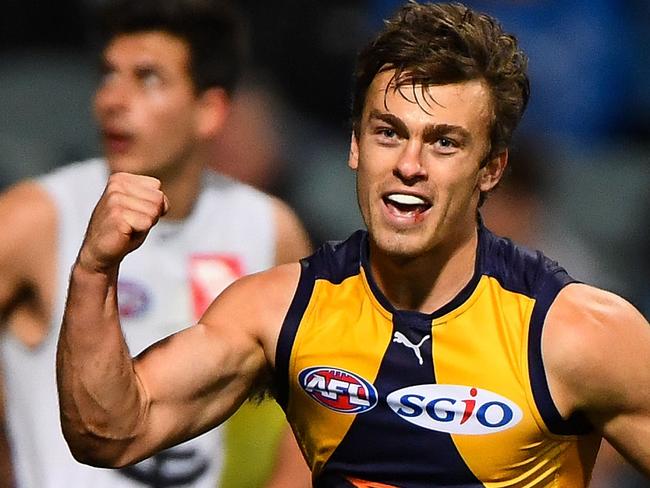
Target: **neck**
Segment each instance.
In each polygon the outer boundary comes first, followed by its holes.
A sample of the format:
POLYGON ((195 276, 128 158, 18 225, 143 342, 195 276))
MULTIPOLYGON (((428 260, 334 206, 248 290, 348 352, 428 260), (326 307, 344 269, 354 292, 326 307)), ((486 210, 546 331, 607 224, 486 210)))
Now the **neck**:
POLYGON ((468 284, 474 274, 478 240, 478 231, 474 228, 470 234, 448 246, 439 246, 422 256, 404 258, 384 255, 371 243, 371 268, 375 282, 395 308, 403 310, 410 310, 426 313, 432 313, 448 303, 468 284))

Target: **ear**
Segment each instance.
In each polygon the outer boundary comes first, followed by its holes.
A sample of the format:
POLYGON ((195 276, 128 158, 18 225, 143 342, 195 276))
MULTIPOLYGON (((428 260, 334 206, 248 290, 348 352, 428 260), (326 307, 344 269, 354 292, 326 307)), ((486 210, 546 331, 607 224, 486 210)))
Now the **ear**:
POLYGON ((359 156, 359 152, 358 141, 355 133, 353 130, 351 137, 348 165, 352 170, 357 170, 358 166, 359 156))
POLYGON ((503 175, 508 162, 508 151, 506 149, 488 161, 484 167, 480 169, 478 177, 478 187, 481 192, 487 192, 494 188, 498 183, 503 175))
POLYGON ((231 106, 231 99, 224 89, 220 88, 209 88, 199 95, 197 113, 197 131, 200 136, 206 138, 211 138, 217 135, 221 130, 230 112, 231 106))

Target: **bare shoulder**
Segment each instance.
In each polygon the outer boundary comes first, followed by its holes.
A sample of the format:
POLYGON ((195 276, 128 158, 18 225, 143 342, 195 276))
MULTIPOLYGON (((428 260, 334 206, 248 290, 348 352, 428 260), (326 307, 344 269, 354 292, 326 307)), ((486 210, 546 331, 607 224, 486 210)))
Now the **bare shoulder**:
POLYGON ((635 379, 636 374, 641 375, 644 381, 650 380, 650 328, 647 321, 638 310, 627 301, 616 294, 583 284, 571 284, 562 290, 549 310, 544 328, 543 343, 543 356, 553 396, 561 410, 568 414, 578 409, 595 410, 608 407, 610 399, 624 392, 635 379))
POLYGON ((0 197, 0 225, 5 231, 0 242, 0 266, 4 269, 16 266, 32 268, 30 264, 39 265, 45 260, 51 260, 53 256, 48 253, 54 251, 56 235, 57 219, 56 206, 47 192, 37 182, 29 180, 18 184, 5 191, 0 197), (11 228, 11 232, 6 231, 11 228))
POLYGON ((274 366, 274 354, 280 329, 294 296, 300 276, 300 263, 291 263, 274 267, 268 270, 243 277, 228 287, 212 304, 201 321, 211 327, 228 329, 230 333, 241 334, 252 338, 263 346, 269 365, 274 366))
POLYGON ((261 312, 266 313, 275 306, 284 304, 293 297, 300 275, 300 265, 297 261, 273 267, 267 270, 246 276, 233 283, 224 293, 224 299, 234 297, 238 301, 246 297, 249 304, 261 312))
POLYGON ((276 255, 275 260, 276 264, 281 264, 293 262, 305 257, 311 253, 311 243, 307 232, 298 216, 292 208, 279 198, 272 197, 276 230, 276 255))
POLYGON ((0 195, 0 227, 4 230, 0 242, 0 313, 6 317, 2 325, 8 325, 25 344, 34 345, 39 342, 47 323, 46 318, 50 312, 49 308, 54 294, 57 244, 57 213, 55 204, 45 190, 34 181, 26 181, 10 188, 0 195), (17 321, 12 318, 20 311, 26 319, 17 321))
POLYGON ((34 225, 47 225, 56 220, 56 209, 53 201, 45 189, 35 181, 31 180, 26 180, 9 188, 0 195, 0 218, 3 223, 9 223, 14 224, 20 229, 34 225))

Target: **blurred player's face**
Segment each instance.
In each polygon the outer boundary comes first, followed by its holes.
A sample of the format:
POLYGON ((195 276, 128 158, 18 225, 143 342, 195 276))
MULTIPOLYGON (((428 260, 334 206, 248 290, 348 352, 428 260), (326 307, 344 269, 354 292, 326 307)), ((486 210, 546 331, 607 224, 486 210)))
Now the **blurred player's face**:
POLYGON ((453 246, 465 241, 476 229, 476 212, 480 191, 487 191, 495 185, 505 164, 505 155, 496 159, 481 170, 480 165, 488 153, 491 112, 489 91, 483 82, 477 81, 436 86, 423 90, 421 86, 406 86, 397 91, 388 86, 394 72, 388 71, 376 76, 368 91, 357 138, 353 136, 349 164, 357 173, 357 190, 360 208, 373 241, 383 252, 397 256, 416 257, 441 246, 453 246))
POLYGON ((192 157, 197 134, 197 116, 199 104, 188 69, 190 52, 185 42, 164 32, 154 31, 116 36, 104 51, 104 75, 95 97, 95 111, 99 124, 105 153, 112 171, 126 171, 160 177, 192 157))

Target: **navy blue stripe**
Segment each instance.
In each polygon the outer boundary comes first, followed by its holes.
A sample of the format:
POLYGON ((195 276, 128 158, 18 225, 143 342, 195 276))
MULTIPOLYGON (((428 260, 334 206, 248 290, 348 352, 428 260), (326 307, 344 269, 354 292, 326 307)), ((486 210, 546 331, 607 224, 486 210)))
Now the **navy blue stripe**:
POLYGON ((339 284, 346 279, 352 276, 359 274, 360 268, 360 255, 362 251, 367 245, 367 236, 366 231, 355 231, 346 241, 333 241, 325 243, 315 254, 308 259, 308 264, 312 270, 315 279, 324 279, 334 284, 339 284))
MULTIPOLYGON (((438 318, 448 313, 462 305, 472 294, 480 281, 481 275, 480 271, 481 267, 480 259, 482 254, 477 253, 474 272, 473 276, 463 288, 451 301, 432 313, 423 313, 415 311, 405 310, 397 310, 385 296, 376 283, 372 275, 369 258, 369 247, 366 241, 366 245, 361 246, 361 265, 364 269, 371 291, 382 307, 393 314, 399 314, 403 316, 410 316, 416 322, 421 322, 430 323, 433 319, 438 318)), ((481 240, 485 238, 479 231, 479 249, 481 246, 481 240)), ((367 235, 364 240, 367 241, 367 235)))
POLYGON ((332 474, 325 476, 321 476, 313 483, 313 488, 355 488, 355 485, 354 485, 344 477, 336 474, 332 474))
POLYGON ((576 281, 560 268, 556 273, 550 275, 536 296, 536 301, 532 314, 529 329, 528 354, 528 362, 532 392, 537 408, 550 431, 558 435, 572 435, 589 433, 592 429, 586 418, 580 415, 576 415, 567 420, 563 419, 552 399, 544 368, 541 348, 543 327, 548 310, 563 287, 576 281))
MULTIPOLYGON (((329 473, 318 478, 313 484, 313 488, 355 488, 355 486, 343 476, 338 474, 329 473)), ((454 488, 484 488, 484 484, 475 484, 449 485, 436 480, 430 480, 426 485, 427 488, 450 488, 451 485, 454 488)), ((407 485, 392 485, 398 488, 407 488, 407 485)), ((363 480, 368 482, 372 482, 372 480, 363 480)))
MULTIPOLYGON (((379 402, 372 410, 357 415, 346 435, 329 458, 321 474, 326 479, 347 476, 406 488, 445 487, 449 486, 471 488, 483 487, 462 458, 449 434, 421 428, 400 417, 391 409, 386 400, 387 395, 402 388, 419 384, 432 384, 436 382, 432 356, 431 339, 431 321, 425 322, 424 316, 398 314, 394 317, 393 335, 399 330, 412 344, 417 344, 430 335, 419 349, 423 362, 421 366, 413 350, 396 341, 390 342, 383 356, 377 377, 373 383, 378 392, 379 402)), ((317 483, 318 487, 331 485, 317 483)))
POLYGON ((313 290, 315 280, 307 261, 303 260, 301 263, 301 272, 296 292, 283 323, 279 336, 276 348, 275 365, 275 376, 276 400, 285 412, 288 404, 289 378, 289 364, 291 352, 298 328, 304 313, 309 303, 313 290))
POLYGON ((366 231, 356 231, 347 240, 338 242, 327 242, 316 251, 313 255, 301 260, 301 273, 297 289, 282 326, 276 347, 275 370, 275 387, 276 401, 285 411, 288 404, 289 384, 289 364, 292 347, 304 313, 311 299, 316 280, 324 279, 334 284, 339 284, 347 278, 359 274, 361 248, 366 245, 366 231))
POLYGON ((576 282, 564 269, 541 253, 516 244, 509 239, 496 236, 481 225, 480 232, 484 237, 479 250, 482 262, 481 273, 495 278, 503 289, 534 298, 535 302, 529 326, 528 353, 529 374, 533 396, 537 407, 545 423, 551 432, 560 435, 574 435, 587 433, 593 429, 586 420, 579 414, 567 420, 563 419, 551 397, 542 359, 541 340, 544 322, 549 309, 558 294, 564 286, 576 282))

